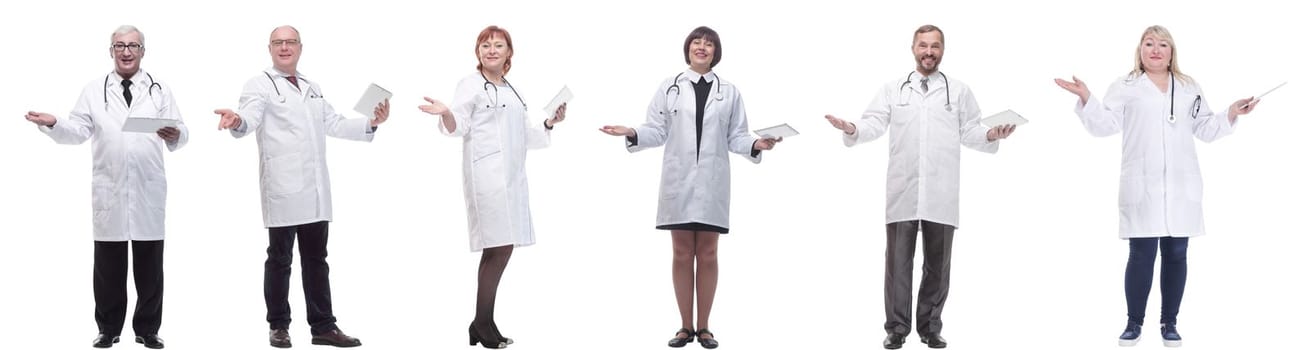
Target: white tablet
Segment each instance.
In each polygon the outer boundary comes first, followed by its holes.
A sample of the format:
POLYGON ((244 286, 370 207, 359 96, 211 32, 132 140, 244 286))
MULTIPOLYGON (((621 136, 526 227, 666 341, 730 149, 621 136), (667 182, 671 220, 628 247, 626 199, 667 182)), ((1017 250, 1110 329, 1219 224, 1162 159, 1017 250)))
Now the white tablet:
POLYGON ((374 109, 385 100, 390 98, 394 95, 389 91, 375 84, 370 84, 357 103, 354 108, 355 111, 367 117, 372 118, 374 117, 374 109))
POLYGON ((1014 125, 1019 126, 1027 123, 1029 121, 1012 110, 1007 110, 988 117, 981 120, 982 124, 990 128, 1002 125, 1014 125))
POLYGON ((790 137, 799 135, 799 132, 786 123, 761 129, 755 130, 755 133, 762 138, 775 138, 790 137))

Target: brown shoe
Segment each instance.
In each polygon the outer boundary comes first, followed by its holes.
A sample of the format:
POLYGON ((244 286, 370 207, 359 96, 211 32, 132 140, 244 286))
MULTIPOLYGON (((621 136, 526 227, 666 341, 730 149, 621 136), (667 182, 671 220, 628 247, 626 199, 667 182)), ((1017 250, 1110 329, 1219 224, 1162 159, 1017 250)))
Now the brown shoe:
POLYGON ((355 347, 361 345, 361 341, 356 338, 348 336, 338 329, 334 329, 330 331, 319 335, 312 336, 311 343, 317 345, 331 345, 337 347, 355 347))
POLYGON ((275 329, 269 331, 269 342, 272 347, 281 348, 289 348, 292 346, 289 335, 288 330, 284 329, 275 329))

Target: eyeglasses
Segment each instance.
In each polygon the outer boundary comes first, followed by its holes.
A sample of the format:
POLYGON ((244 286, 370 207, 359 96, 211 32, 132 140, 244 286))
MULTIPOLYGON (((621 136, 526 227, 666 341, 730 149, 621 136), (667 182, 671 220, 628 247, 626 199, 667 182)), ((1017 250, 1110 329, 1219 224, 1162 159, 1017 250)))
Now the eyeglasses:
POLYGON ((129 50, 133 52, 139 53, 144 47, 143 45, 136 43, 124 44, 126 43, 116 43, 111 46, 113 50, 117 52, 121 52, 125 50, 129 50))
POLYGON ((299 39, 279 39, 275 40, 270 40, 270 46, 281 46, 285 45, 292 46, 297 46, 301 43, 299 39))

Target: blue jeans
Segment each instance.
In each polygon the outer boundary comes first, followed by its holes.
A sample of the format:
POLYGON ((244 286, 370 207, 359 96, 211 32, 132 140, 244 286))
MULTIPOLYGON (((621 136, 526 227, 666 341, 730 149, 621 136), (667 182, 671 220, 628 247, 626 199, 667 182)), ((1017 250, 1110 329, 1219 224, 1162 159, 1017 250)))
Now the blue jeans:
POLYGON ((1130 252, 1125 274, 1125 292, 1127 303, 1129 320, 1140 325, 1144 322, 1146 306, 1152 283, 1154 268, 1158 247, 1162 258, 1161 277, 1161 297, 1162 301, 1160 323, 1175 325, 1185 286, 1187 271, 1187 257, 1188 237, 1153 237, 1151 238, 1130 238, 1130 252))

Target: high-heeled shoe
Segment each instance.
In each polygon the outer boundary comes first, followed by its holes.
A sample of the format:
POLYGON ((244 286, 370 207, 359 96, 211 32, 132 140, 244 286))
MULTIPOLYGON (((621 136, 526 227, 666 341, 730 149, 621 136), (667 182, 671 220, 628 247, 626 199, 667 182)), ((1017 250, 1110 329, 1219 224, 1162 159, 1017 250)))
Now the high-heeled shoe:
POLYGON ((715 338, 714 340, 714 334, 707 329, 703 328, 696 332, 696 339, 699 344, 704 348, 709 349, 713 349, 718 348, 719 344, 715 338), (704 338, 700 336, 708 334, 709 338, 704 338))
POLYGON ((499 332, 497 325, 493 321, 491 325, 492 330, 495 335, 499 340, 507 345, 511 345, 514 344, 513 339, 505 337, 499 332))
POLYGON ((472 322, 469 327, 469 345, 471 346, 478 345, 480 342, 484 348, 495 349, 503 349, 507 347, 506 343, 501 341, 494 336, 488 337, 483 337, 481 333, 477 331, 475 326, 472 322))
POLYGON ((676 333, 676 337, 669 340, 667 345, 670 347, 679 348, 683 347, 692 341, 693 341, 697 334, 686 328, 680 328, 676 333), (681 334, 686 334, 686 337, 677 337, 681 334))

